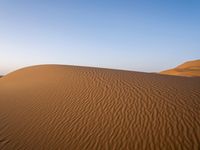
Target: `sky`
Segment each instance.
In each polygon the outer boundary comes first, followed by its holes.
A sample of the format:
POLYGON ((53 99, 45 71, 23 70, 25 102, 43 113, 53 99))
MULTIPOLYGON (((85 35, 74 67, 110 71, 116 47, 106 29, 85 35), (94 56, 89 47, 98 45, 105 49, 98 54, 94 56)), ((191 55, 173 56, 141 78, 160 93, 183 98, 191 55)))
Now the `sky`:
POLYGON ((0 0, 0 74, 6 74, 17 69, 28 66, 42 64, 60 64, 101 67, 148 72, 156 72, 174 67, 179 64, 189 60, 200 59, 200 0, 53 0, 0 0))

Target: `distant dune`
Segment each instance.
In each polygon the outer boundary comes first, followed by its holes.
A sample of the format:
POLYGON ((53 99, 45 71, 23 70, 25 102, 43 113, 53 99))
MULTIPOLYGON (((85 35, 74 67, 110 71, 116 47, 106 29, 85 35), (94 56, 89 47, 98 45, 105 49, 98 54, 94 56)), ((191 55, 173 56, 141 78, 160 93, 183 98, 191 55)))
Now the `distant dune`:
POLYGON ((160 72, 162 74, 172 75, 183 76, 200 76, 200 60, 196 60, 194 61, 190 61, 183 64, 173 69, 168 70, 160 72))
POLYGON ((37 150, 57 150, 61 149, 66 150, 74 150, 78 149, 83 150, 122 149, 139 150, 161 150, 176 149, 199 150, 200 146, 200 78, 191 78, 171 76, 115 70, 84 67, 53 65, 41 65, 22 69, 9 74, 0 79, 0 150, 28 150, 32 149, 37 150))

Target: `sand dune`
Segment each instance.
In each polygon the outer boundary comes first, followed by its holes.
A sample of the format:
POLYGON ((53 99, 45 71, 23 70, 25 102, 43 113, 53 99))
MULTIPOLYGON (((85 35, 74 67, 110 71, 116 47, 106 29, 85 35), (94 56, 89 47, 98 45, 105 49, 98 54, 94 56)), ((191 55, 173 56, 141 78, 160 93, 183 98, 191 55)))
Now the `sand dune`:
POLYGON ((194 61, 190 61, 176 67, 176 68, 164 71, 161 72, 161 74, 173 75, 182 76, 200 76, 200 60, 196 60, 194 61))
POLYGON ((107 149, 154 150, 180 149, 197 150, 200 148, 200 78, 191 78, 142 73, 107 69, 68 66, 50 65, 45 65, 31 67, 19 70, 5 76, 0 79, 0 150, 27 150, 34 149, 38 150, 43 149, 51 150, 66 149, 72 150, 81 149, 81 150, 88 149, 107 149))

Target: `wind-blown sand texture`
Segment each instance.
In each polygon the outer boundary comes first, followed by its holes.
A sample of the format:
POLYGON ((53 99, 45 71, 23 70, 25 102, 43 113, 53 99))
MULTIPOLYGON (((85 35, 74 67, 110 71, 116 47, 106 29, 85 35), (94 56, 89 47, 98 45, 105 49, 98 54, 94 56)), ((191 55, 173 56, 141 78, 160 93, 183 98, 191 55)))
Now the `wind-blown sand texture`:
POLYGON ((200 78, 200 60, 196 60, 194 61, 190 61, 185 63, 181 65, 176 67, 176 68, 164 71, 161 72, 161 74, 173 75, 182 76, 190 76, 188 77, 195 76, 199 76, 200 78))
POLYGON ((125 71, 84 67, 53 65, 43 65, 22 69, 7 75, 0 79, 0 149, 3 150, 52 150, 64 149, 71 150, 81 149, 80 150, 90 149, 99 150, 106 149, 155 150, 179 149, 196 150, 200 150, 200 78, 191 78, 142 73, 125 71))

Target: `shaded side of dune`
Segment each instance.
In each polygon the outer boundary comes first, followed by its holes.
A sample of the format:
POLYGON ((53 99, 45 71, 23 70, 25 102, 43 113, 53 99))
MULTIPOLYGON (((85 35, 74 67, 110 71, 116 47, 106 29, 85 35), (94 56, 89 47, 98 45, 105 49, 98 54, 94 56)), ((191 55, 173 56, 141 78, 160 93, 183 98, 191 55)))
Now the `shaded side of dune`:
POLYGON ((93 68, 52 65, 54 66, 36 66, 20 70, 10 74, 0 79, 0 150, 13 149, 17 150, 26 149, 74 149, 109 149, 122 149, 141 150, 146 149, 150 150, 163 149, 198 149, 200 145, 200 79, 196 78, 190 78, 141 73, 115 70, 93 68))

